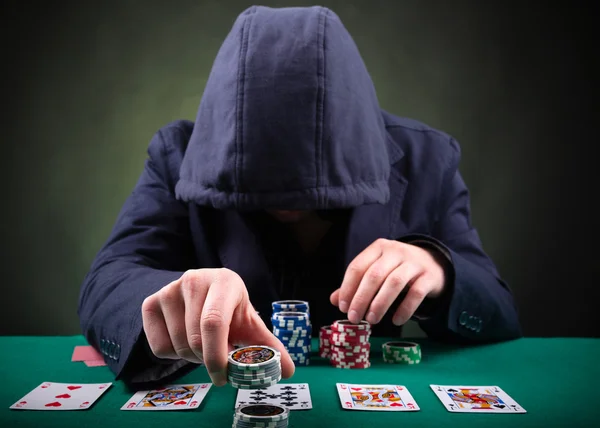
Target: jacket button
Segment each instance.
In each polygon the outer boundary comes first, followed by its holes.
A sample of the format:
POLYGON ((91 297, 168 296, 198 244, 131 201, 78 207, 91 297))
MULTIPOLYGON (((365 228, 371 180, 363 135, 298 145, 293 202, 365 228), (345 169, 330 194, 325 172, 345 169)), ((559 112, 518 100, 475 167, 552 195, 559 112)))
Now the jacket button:
POLYGON ((116 345, 115 356, 115 360, 119 361, 120 355, 121 348, 119 344, 116 345))
POLYGON ((460 315, 459 319, 459 323, 461 326, 465 326, 467 322, 468 318, 468 315, 466 311, 463 311, 460 315))

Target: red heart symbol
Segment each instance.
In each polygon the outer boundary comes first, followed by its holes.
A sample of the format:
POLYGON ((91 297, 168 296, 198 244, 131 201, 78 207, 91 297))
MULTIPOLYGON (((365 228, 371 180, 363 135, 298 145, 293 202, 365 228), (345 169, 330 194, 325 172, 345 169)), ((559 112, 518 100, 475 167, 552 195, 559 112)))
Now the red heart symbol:
POLYGON ((23 401, 19 402, 16 406, 17 407, 21 407, 26 404, 27 404, 27 401, 23 401))
POLYGON ((186 401, 178 401, 173 404, 175 405, 182 405, 186 404, 186 401))
POLYGON ((88 401, 84 402, 80 405, 80 408, 86 407, 90 404, 89 403, 88 401))
POLYGON ((136 403, 132 402, 128 404, 127 408, 131 408, 135 406, 135 404, 136 403))
POLYGON ((42 384, 41 388, 48 388, 49 385, 45 385, 47 384, 43 385, 42 384))
POLYGON ((106 385, 103 385, 99 386, 99 389, 103 389, 107 386, 106 385))
POLYGON ((54 398, 70 398, 71 396, 69 394, 65 393, 65 394, 58 395, 54 398))
POLYGON ((403 405, 399 403, 392 403, 391 402, 390 407, 403 407, 403 405))
POLYGON ((47 404, 46 403, 45 407, 58 407, 62 406, 62 404, 58 402, 52 402, 47 404))
POLYGON ((190 405, 192 407, 194 407, 198 405, 198 402, 197 401, 193 401, 190 405))
POLYGON ((361 388, 350 388, 354 391, 360 391, 363 389, 361 388))
POLYGON ((72 386, 68 386, 67 389, 72 390, 80 389, 82 387, 80 386, 76 386, 70 385, 72 386))

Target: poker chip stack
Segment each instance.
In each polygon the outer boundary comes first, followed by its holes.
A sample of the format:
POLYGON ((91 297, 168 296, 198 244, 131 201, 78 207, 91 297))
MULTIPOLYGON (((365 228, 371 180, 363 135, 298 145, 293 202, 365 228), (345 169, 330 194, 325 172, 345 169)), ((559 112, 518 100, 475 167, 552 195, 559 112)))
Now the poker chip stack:
POLYGON ((371 367, 370 358, 370 345, 369 341, 371 333, 370 323, 363 321, 355 325, 348 320, 337 320, 331 326, 331 335, 329 357, 331 363, 334 367, 341 368, 362 369, 371 367))
POLYGON ((273 312, 272 317, 273 333, 285 346, 296 366, 305 365, 309 365, 311 348, 312 326, 310 321, 308 301, 289 300, 287 301, 277 301, 272 303, 273 312))
POLYGON ((266 428, 283 428, 288 426, 290 410, 284 406, 273 404, 248 404, 237 407, 235 413, 232 428, 252 428, 257 427, 266 428))
POLYGON ((420 345, 413 342, 387 342, 382 345, 383 357, 384 362, 392 364, 407 364, 411 365, 420 363, 422 357, 420 345))
POLYGON ((332 331, 331 326, 324 326, 320 328, 319 337, 319 353, 320 357, 325 358, 329 358, 330 353, 331 349, 331 341, 332 331))
POLYGON ((277 384, 281 379, 281 356, 280 352, 273 348, 260 345, 254 345, 241 347, 230 352, 228 356, 228 382, 234 387, 240 389, 253 389, 264 388, 277 384))

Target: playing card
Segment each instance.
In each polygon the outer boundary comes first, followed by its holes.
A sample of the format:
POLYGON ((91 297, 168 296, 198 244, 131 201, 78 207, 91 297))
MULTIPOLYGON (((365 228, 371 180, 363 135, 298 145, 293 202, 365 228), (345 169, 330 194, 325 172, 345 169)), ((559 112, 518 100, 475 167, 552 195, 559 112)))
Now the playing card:
POLYGON ((235 404, 236 409, 239 405, 251 404, 276 404, 285 406, 290 410, 303 410, 312 409, 312 404, 309 386, 307 383, 297 383, 295 384, 277 384, 266 388, 254 389, 242 389, 238 390, 237 398, 235 404))
POLYGON ((91 346, 75 346, 72 356, 72 360, 70 360, 74 362, 85 361, 99 361, 103 360, 103 356, 91 346))
POLYGON ((44 382, 15 403, 9 409, 30 410, 81 410, 90 408, 99 397, 112 385, 111 383, 95 384, 76 384, 62 383, 44 382))
POLYGON ((169 410, 178 410, 193 409, 199 407, 211 386, 210 382, 201 384, 190 384, 168 385, 162 388, 153 390, 139 391, 134 394, 130 400, 121 407, 121 410, 150 410, 154 411, 169 410))
POLYGON ((453 412, 494 413, 526 413, 526 410, 522 407, 505 392, 500 388, 496 386, 453 386, 429 385, 448 411, 453 412))
POLYGON ((386 411, 416 411, 420 410, 418 405, 408 390, 405 386, 391 385, 362 385, 337 383, 336 386, 342 407, 346 409, 359 410, 386 411))

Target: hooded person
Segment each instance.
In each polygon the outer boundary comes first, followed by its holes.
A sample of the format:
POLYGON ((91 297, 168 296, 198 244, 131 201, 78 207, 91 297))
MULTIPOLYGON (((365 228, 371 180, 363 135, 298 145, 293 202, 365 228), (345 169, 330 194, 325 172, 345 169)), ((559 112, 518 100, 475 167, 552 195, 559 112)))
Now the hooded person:
MULTIPOLYGON (((397 117, 380 108, 372 80, 352 38, 334 12, 324 7, 274 8, 254 6, 239 15, 216 56, 195 121, 179 120, 159 129, 148 146, 148 158, 140 178, 121 211, 110 236, 97 255, 83 283, 79 303, 81 326, 89 343, 102 352, 115 376, 132 382, 159 381, 180 376, 194 365, 154 358, 148 350, 140 309, 144 300, 191 269, 227 268, 241 276, 255 310, 268 322, 272 301, 286 299, 309 300, 314 331, 344 315, 330 301, 330 296, 341 284, 348 266, 366 247, 381 239, 415 245, 434 253, 445 269, 446 286, 442 298, 425 300, 413 318, 432 339, 477 343, 511 339, 522 335, 511 291, 484 250, 471 221, 468 190, 458 170, 461 149, 453 137, 413 120, 397 117), (314 212, 331 225, 313 252, 301 251, 285 223, 268 213, 314 212)), ((387 316, 374 326, 372 334, 399 337, 402 331, 387 316)))

